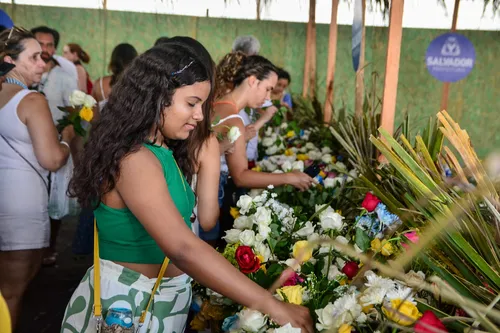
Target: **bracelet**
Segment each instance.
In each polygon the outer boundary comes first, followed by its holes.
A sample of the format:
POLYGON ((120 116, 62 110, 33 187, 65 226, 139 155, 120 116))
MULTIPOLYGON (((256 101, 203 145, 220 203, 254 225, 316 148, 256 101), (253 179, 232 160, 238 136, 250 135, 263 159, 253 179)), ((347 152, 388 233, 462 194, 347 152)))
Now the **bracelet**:
POLYGON ((70 147, 68 143, 64 141, 60 141, 59 143, 64 145, 68 147, 69 150, 70 148, 70 147))

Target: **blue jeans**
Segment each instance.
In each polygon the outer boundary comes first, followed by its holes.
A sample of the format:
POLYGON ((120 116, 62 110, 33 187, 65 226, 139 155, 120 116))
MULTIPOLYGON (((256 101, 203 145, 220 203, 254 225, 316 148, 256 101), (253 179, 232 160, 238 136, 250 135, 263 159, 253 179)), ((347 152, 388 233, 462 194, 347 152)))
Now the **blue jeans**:
MULTIPOLYGON (((218 220, 214 228, 209 231, 204 231, 200 226, 199 231, 199 237, 203 240, 209 241, 212 240, 217 240, 220 236, 220 224, 218 220)), ((219 210, 222 206, 222 205, 224 197, 224 188, 227 182, 228 178, 228 173, 226 172, 221 172, 220 174, 219 185, 218 196, 219 210)))

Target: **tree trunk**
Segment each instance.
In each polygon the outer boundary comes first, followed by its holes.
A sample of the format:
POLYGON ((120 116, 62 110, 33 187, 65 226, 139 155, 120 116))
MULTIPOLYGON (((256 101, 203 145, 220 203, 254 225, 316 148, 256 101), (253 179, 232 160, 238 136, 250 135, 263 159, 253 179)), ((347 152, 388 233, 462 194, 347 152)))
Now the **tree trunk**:
POLYGON ((315 59, 316 55, 316 50, 315 46, 316 42, 315 23, 315 18, 316 0, 309 0, 309 19, 307 27, 306 47, 305 52, 304 76, 303 81, 303 90, 302 97, 312 97, 311 90, 314 94, 315 79, 315 75, 316 63, 315 59))
POLYGON ((257 20, 259 21, 261 18, 261 0, 256 0, 257 20))
POLYGON ((364 92, 364 77, 365 55, 365 18, 366 4, 366 0, 362 0, 362 30, 360 50, 359 64, 358 69, 356 73, 355 88, 355 115, 359 117, 363 117, 364 92))
POLYGON ((390 13, 389 34, 386 61, 386 67, 384 83, 383 100, 381 119, 381 127, 388 131, 391 136, 394 130, 394 122, 396 106, 398 79, 402 34, 402 21, 404 5, 404 0, 392 0, 390 6, 390 13))
MULTIPOLYGON (((446 81, 443 85, 442 99, 441 102, 441 110, 447 110, 448 104, 448 100, 450 83, 446 81)), ((454 32, 456 31, 457 19, 458 18, 459 4, 460 0, 455 0, 453 16, 452 23, 451 31, 454 32)))
POLYGON ((337 21, 339 0, 332 0, 331 20, 329 32, 329 37, 328 58, 327 67, 326 90, 326 96, 324 106, 324 123, 330 123, 332 118, 333 105, 334 97, 334 82, 335 72, 336 56, 337 48, 338 28, 337 21))

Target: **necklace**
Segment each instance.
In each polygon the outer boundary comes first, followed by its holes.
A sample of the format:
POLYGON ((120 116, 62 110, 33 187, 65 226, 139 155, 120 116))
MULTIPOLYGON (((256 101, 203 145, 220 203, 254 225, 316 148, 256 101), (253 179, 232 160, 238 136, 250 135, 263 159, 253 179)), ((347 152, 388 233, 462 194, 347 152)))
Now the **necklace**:
POLYGON ((24 89, 28 89, 27 85, 17 79, 11 77, 7 77, 5 81, 6 83, 13 84, 20 86, 24 89))

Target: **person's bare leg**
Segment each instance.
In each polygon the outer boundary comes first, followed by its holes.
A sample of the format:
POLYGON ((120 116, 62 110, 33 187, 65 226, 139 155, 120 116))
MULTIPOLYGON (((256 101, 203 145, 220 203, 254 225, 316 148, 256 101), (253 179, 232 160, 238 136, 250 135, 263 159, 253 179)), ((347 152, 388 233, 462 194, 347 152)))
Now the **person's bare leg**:
POLYGON ((23 296, 30 282, 38 272, 41 265, 44 249, 38 249, 34 250, 4 251, 0 251, 0 267, 3 267, 0 271, 0 290, 8 306, 12 320, 13 332, 15 329, 18 316, 22 301, 23 296))

